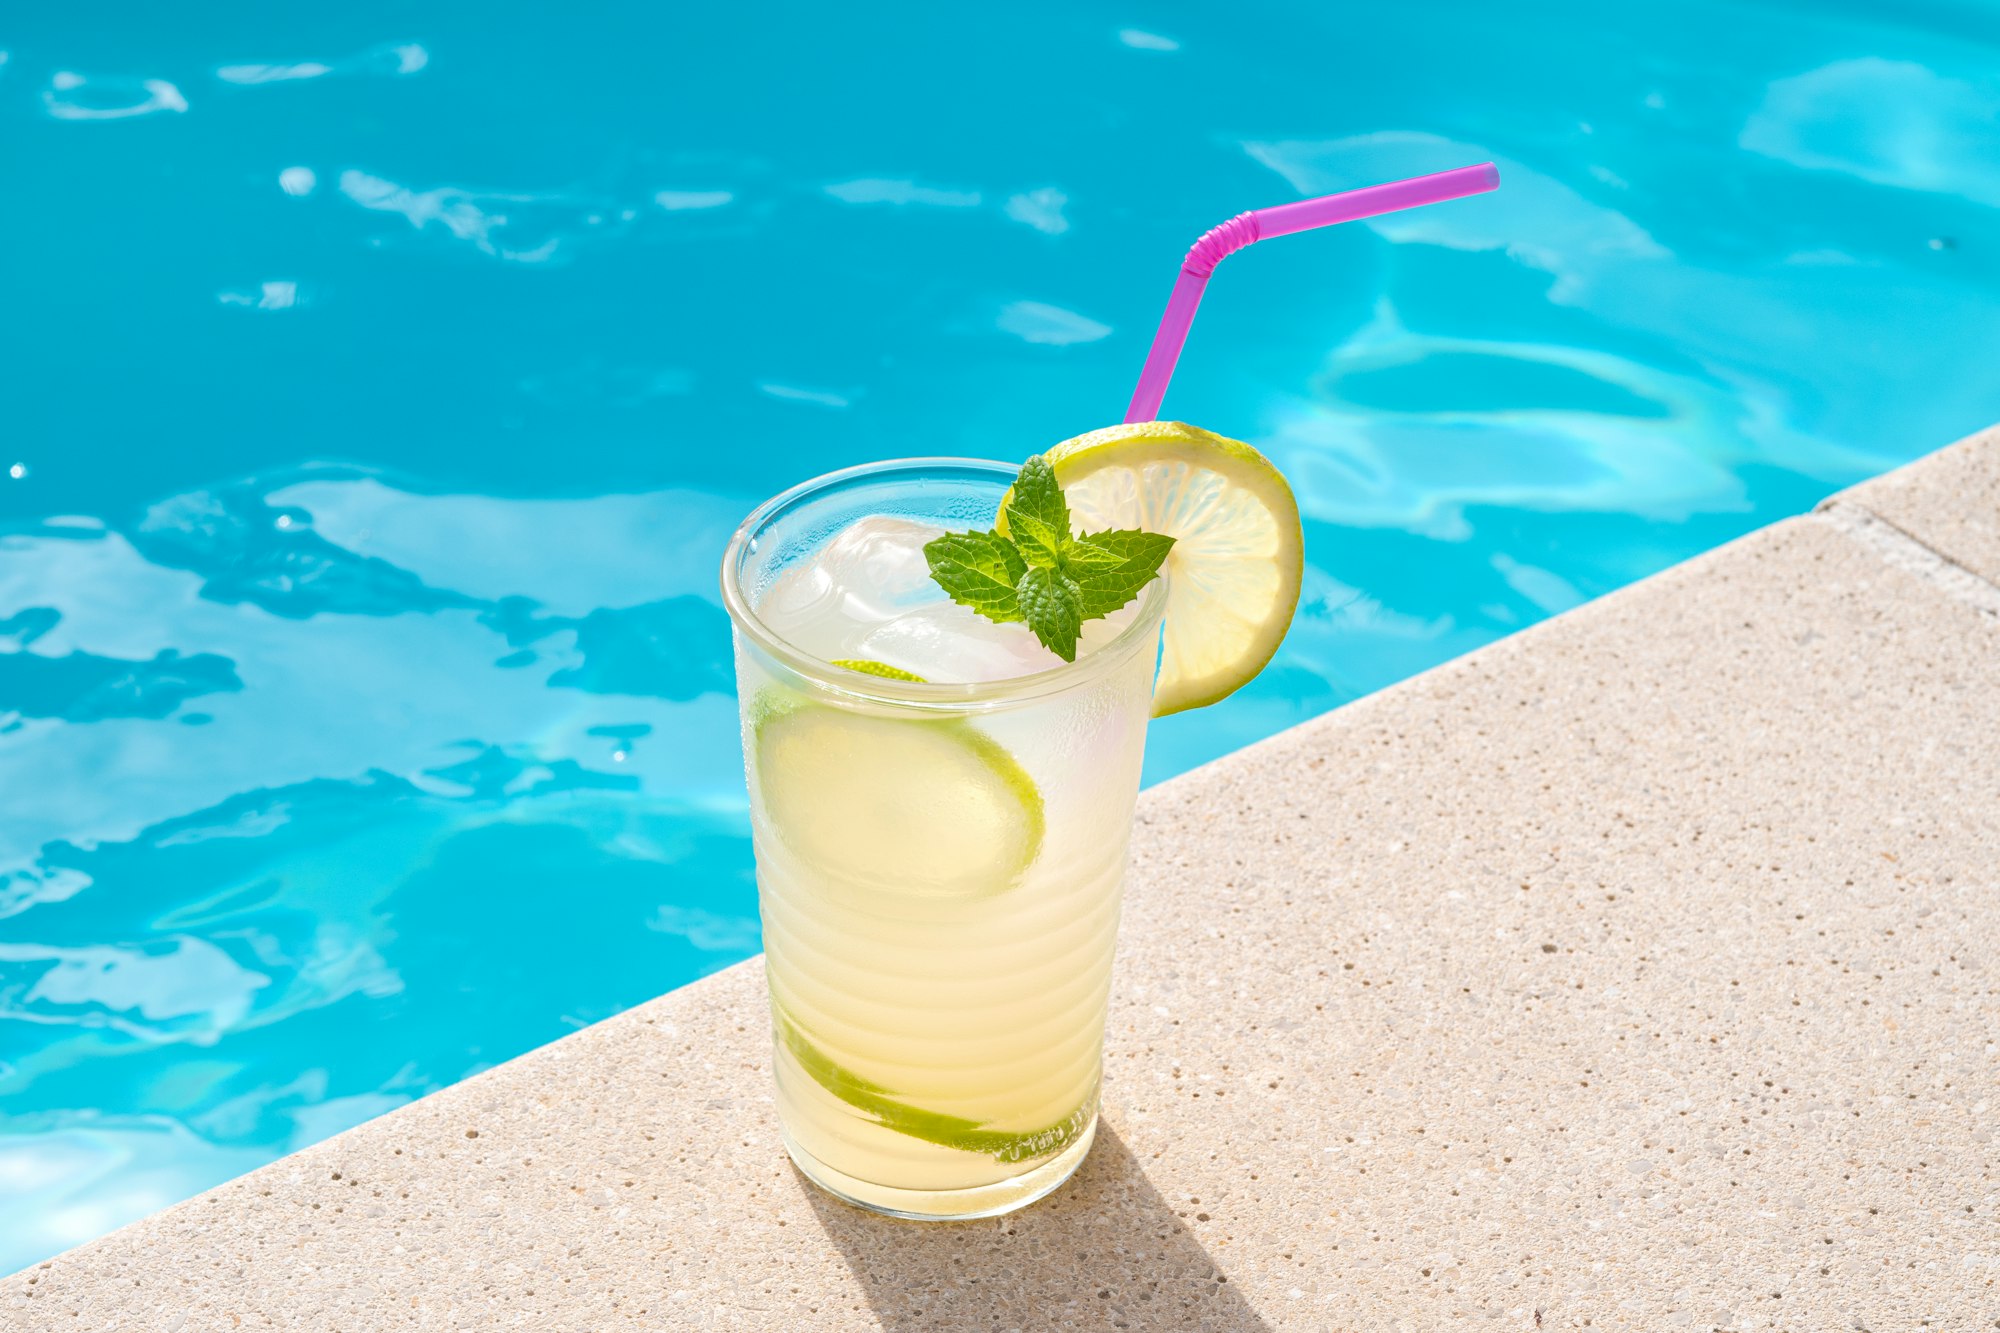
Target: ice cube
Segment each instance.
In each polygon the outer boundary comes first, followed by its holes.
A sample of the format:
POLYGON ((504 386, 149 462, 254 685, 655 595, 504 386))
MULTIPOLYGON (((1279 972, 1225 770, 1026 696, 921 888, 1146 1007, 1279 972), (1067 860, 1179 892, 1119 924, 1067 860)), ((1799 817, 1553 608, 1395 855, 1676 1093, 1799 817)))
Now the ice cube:
POLYGON ((1000 680, 1045 669, 1056 661, 1022 623, 995 624, 972 609, 941 599, 869 628, 862 636, 854 656, 884 662, 933 681, 966 682, 1000 680))
MULTIPOLYGON (((1040 643, 1026 625, 1019 623, 995 624, 973 610, 945 600, 918 607, 868 630, 859 640, 854 656, 884 662, 936 682, 979 682, 1005 680, 1060 666, 1060 659, 1040 643)), ((1106 645, 1130 622, 1136 607, 1129 605, 1107 617, 1086 622, 1079 637, 1078 659, 1106 645)))
POLYGON ((830 539, 810 560, 784 574, 758 603, 758 614, 770 628, 794 644, 820 656, 853 658, 852 641, 859 630, 893 618, 911 607, 943 599, 944 593, 932 582, 922 547, 942 532, 938 527, 886 515, 860 519, 830 539))
MULTIPOLYGON (((922 547, 943 531, 938 527, 891 516, 871 516, 857 521, 828 541, 809 561, 783 575, 758 603, 758 614, 768 627, 790 643, 821 660, 858 659, 885 663, 935 682, 993 682, 1045 670, 1060 663, 1022 623, 996 624, 970 609, 951 602, 931 578, 922 547)), ((1108 618, 1086 622, 1080 637, 1079 657, 1106 644, 1130 621, 1130 605, 1108 618)))

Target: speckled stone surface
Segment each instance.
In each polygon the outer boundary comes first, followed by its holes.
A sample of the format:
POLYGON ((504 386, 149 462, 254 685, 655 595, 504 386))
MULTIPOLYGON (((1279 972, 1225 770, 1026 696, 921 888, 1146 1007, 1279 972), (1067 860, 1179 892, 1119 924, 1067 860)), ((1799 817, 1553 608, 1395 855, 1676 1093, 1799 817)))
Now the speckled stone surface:
POLYGON ((1077 1179, 1042 1204, 1005 1220, 937 1227, 864 1216, 811 1191, 784 1160, 771 1112, 760 974, 735 967, 0 1283, 0 1329, 735 1329, 1919 1329, 2000 1329, 2000 621, 1822 516, 1788 522, 1156 789, 1143 799, 1109 1036, 1106 1129, 1077 1179))
POLYGON ((1826 505, 1855 505, 1870 511, 1952 561, 1996 584, 2000 584, 2000 426, 1995 426, 1921 460, 1832 497, 1826 505))

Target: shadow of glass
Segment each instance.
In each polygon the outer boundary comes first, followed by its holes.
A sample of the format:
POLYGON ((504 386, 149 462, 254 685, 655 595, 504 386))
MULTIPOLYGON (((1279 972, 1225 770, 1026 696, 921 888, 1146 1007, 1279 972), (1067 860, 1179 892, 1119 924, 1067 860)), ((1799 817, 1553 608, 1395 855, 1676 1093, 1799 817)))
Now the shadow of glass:
POLYGON ((1058 1191, 1021 1212, 997 1219, 948 1224, 897 1221, 850 1207, 806 1185, 819 1224, 838 1247, 884 1329, 894 1332, 945 1327, 1037 1329, 1080 1326, 1142 1329, 1267 1330, 1270 1326, 1249 1307, 1172 1206, 1153 1189, 1136 1158, 1108 1126, 1100 1124, 1093 1149, 1075 1176, 1058 1191))

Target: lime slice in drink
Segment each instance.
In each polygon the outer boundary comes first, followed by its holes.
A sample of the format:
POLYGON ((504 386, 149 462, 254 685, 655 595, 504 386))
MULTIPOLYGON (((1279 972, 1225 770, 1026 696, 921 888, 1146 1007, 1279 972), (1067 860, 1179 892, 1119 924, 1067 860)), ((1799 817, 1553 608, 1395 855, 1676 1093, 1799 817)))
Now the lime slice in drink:
POLYGON ((1028 1130, 998 1130, 984 1123, 920 1108, 898 1098, 888 1089, 847 1070, 823 1054, 773 1000, 773 1018, 779 1042, 807 1075, 832 1095, 863 1112, 885 1128, 939 1146, 992 1157, 1003 1162, 1019 1162, 1052 1154, 1071 1144, 1091 1122, 1097 1095, 1095 1087, 1085 1102, 1054 1123, 1028 1130))
POLYGON ((1069 439, 1047 451, 1078 532, 1136 528, 1176 538, 1165 567, 1168 591, 1162 662, 1155 693, 1155 717, 1216 703, 1255 676, 1272 657, 1290 624, 1299 595, 1303 563, 1303 539, 1297 506, 1288 484, 1272 464, 1251 446, 1183 423, 1160 421, 1117 425, 1069 439))
POLYGON ((916 683, 926 683, 925 678, 892 665, 869 659, 832 659, 832 665, 848 670, 883 678, 916 683))
POLYGON ((1041 849, 1045 824, 1042 796, 1031 778, 1007 749, 966 721, 886 716, 812 703, 785 691, 767 688, 749 709, 765 815, 772 830, 816 874, 884 890, 947 896, 979 895, 1004 890, 1018 881, 1041 849))

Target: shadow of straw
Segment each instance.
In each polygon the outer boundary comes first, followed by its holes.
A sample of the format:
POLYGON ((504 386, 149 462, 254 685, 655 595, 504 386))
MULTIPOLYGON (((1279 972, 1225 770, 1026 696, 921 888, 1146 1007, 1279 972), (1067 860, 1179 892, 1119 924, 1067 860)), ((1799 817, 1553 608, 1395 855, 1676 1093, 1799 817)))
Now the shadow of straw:
POLYGON ((1269 1329, 1222 1273, 1171 1205, 1152 1188, 1135 1157, 1109 1127, 1100 1123, 1094 1147, 1076 1175, 1057 1192, 1023 1211, 1000 1219, 948 1224, 897 1221, 847 1206, 807 1185, 806 1191, 818 1220, 864 1288, 870 1306, 885 1330, 1105 1328, 1214 1330, 1221 1333, 1269 1329))

